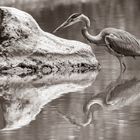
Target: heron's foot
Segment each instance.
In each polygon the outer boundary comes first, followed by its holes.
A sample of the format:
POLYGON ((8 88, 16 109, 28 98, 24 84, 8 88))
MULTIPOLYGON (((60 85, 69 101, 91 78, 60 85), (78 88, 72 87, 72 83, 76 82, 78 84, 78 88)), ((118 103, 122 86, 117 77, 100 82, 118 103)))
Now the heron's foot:
POLYGON ((117 57, 118 59, 120 64, 121 72, 122 73, 124 73, 126 71, 126 67, 125 63, 123 59, 124 58, 119 56, 117 57))

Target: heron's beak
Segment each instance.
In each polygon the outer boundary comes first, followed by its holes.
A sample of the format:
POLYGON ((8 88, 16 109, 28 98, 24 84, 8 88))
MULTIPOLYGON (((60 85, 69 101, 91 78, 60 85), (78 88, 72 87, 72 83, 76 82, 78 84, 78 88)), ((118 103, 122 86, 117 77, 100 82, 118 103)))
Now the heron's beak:
POLYGON ((68 21, 66 21, 63 23, 52 32, 54 33, 58 31, 58 30, 63 29, 71 25, 68 21))

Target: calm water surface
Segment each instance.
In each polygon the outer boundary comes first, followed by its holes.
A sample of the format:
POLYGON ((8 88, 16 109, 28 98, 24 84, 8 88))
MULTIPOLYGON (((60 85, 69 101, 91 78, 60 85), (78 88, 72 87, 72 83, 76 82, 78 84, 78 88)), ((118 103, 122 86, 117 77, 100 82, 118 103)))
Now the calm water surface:
MULTIPOLYGON (((119 74, 119 64, 117 59, 106 52, 103 47, 97 47, 91 44, 97 58, 102 66, 101 72, 93 72, 81 74, 53 74, 44 76, 42 79, 34 80, 35 77, 24 77, 23 79, 16 77, 8 77, 4 76, 0 77, 1 82, 0 87, 1 93, 7 93, 7 97, 1 98, 0 107, 0 128, 6 130, 0 132, 0 140, 133 140, 140 140, 140 73, 140 59, 126 58, 127 70, 121 77, 119 74), (92 114, 92 121, 87 124, 84 128, 79 125, 87 122, 87 114, 83 109, 94 103, 100 101, 103 105, 93 105, 88 113, 92 114), (6 98, 11 99, 9 102, 6 98)), ((91 28, 89 31, 93 34, 97 34, 102 29, 106 27, 114 27, 123 29, 128 31, 140 38, 140 20, 139 16, 140 8, 140 0, 98 0, 94 1, 89 1, 77 2, 72 1, 72 3, 68 2, 57 3, 56 1, 52 1, 52 3, 43 1, 39 2, 35 2, 31 5, 29 2, 21 3, 14 3, 11 5, 29 12, 36 19, 43 30, 51 32, 67 18, 71 14, 75 12, 80 12, 86 14, 91 20, 91 28), (96 19, 96 23, 93 22, 93 18, 96 19)), ((57 33, 56 35, 64 38, 77 40, 88 43, 82 36, 80 30, 80 23, 57 33)))

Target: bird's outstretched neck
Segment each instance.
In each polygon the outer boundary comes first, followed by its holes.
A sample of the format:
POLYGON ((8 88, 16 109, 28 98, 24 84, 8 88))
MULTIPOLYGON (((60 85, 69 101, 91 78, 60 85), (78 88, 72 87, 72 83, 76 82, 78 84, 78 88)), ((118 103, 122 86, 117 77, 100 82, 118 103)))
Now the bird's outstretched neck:
POLYGON ((84 26, 81 31, 83 36, 85 37, 83 38, 85 38, 90 42, 96 44, 100 44, 102 40, 101 36, 100 35, 99 33, 97 36, 91 36, 93 35, 89 34, 88 29, 86 26, 84 26))
POLYGON ((102 39, 100 35, 100 34, 96 36, 91 36, 93 35, 89 34, 88 29, 90 26, 90 21, 88 17, 82 14, 80 18, 80 19, 83 23, 84 25, 81 31, 82 31, 82 35, 90 42, 95 44, 99 44, 100 43, 102 39))

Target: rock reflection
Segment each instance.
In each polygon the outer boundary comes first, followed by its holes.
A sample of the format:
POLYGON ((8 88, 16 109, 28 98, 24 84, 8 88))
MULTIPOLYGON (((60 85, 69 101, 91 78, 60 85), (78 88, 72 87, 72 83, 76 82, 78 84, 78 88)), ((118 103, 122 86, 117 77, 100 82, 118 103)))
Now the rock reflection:
POLYGON ((49 103, 53 100, 58 98, 64 94, 66 94, 72 92, 82 91, 87 87, 91 85, 92 81, 94 81, 98 73, 97 71, 93 71, 95 72, 79 73, 66 73, 62 75, 61 74, 61 73, 46 75, 41 76, 43 77, 37 78, 35 77, 37 76, 26 76, 23 78, 16 76, 1 76, 0 79, 1 82, 0 87, 0 129, 4 131, 5 130, 12 130, 20 128, 28 124, 33 120, 35 120, 36 116, 40 112, 44 105, 48 104, 49 103))
POLYGON ((87 119, 86 123, 83 124, 83 126, 85 126, 91 123, 94 118, 94 113, 102 108, 104 110, 112 111, 113 110, 119 110, 119 109, 132 103, 137 99, 140 98, 140 80, 136 79, 135 77, 131 79, 124 79, 122 75, 120 75, 117 79, 109 84, 106 88, 106 89, 92 97, 84 106, 84 111, 86 115, 87 119))

